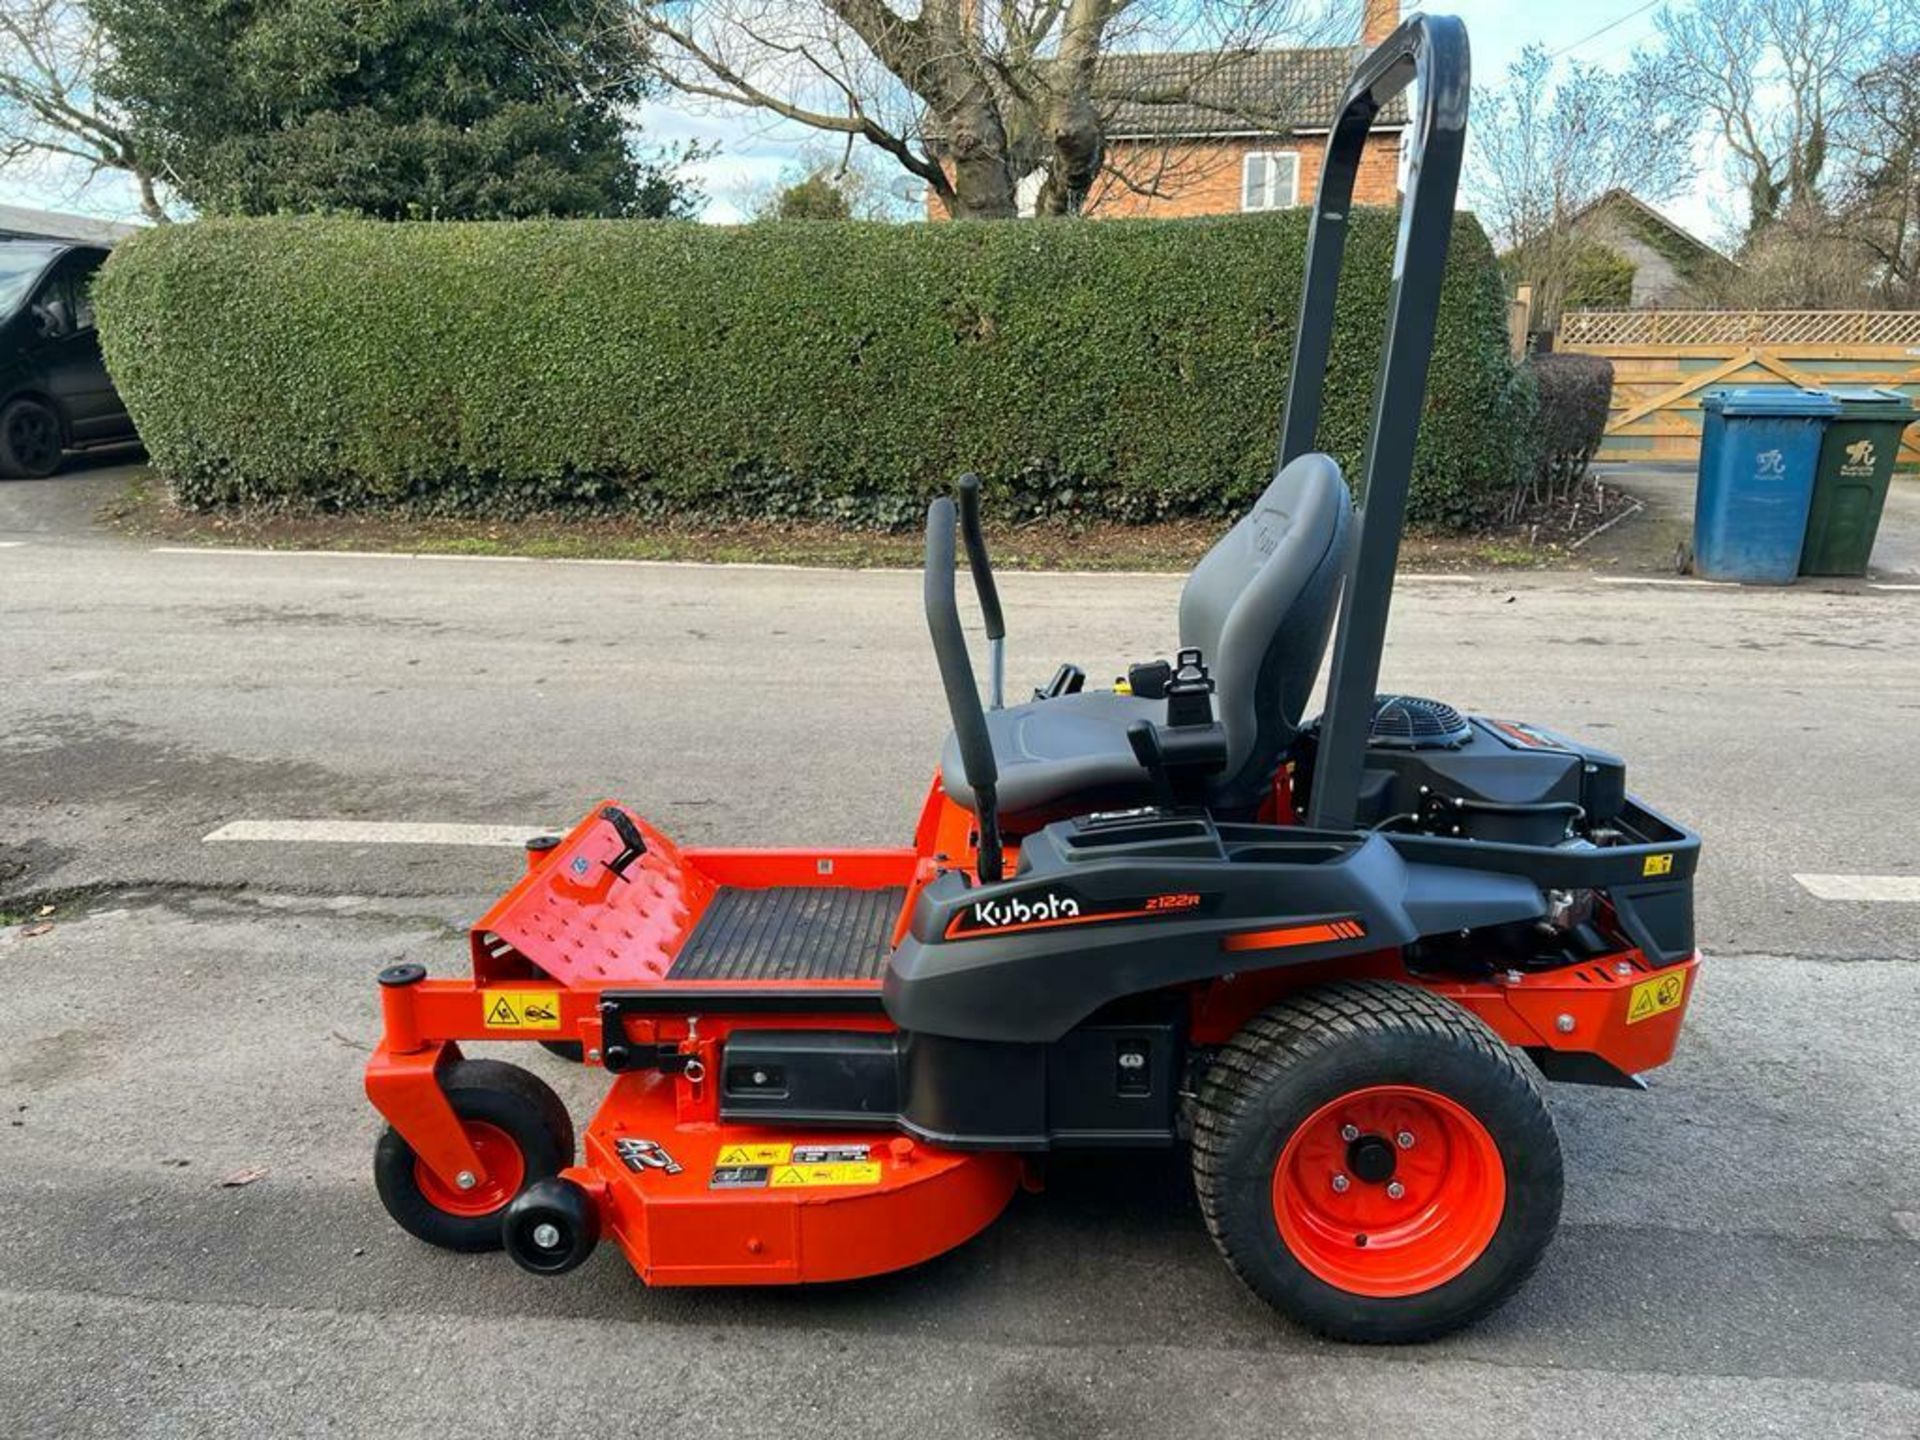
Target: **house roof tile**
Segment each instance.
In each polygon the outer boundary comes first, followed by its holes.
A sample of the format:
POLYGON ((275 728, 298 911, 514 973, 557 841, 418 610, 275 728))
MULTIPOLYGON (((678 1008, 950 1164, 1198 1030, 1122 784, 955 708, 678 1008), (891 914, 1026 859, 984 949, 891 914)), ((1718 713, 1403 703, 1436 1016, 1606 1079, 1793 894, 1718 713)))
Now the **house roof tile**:
MULTIPOLYGON (((1096 100, 1109 112, 1108 136, 1200 136, 1242 132, 1275 132, 1324 129, 1331 124, 1362 51, 1356 47, 1340 46, 1225 52, 1118 53, 1102 56, 1095 81, 1096 100)), ((1408 117, 1403 97, 1397 97, 1378 118, 1381 125, 1404 125, 1408 117)))

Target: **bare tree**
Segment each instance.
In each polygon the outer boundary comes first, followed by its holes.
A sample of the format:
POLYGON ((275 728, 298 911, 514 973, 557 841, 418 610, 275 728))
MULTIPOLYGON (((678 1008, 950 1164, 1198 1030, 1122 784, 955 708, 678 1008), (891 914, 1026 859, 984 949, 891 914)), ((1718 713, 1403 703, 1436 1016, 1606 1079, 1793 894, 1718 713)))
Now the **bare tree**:
POLYGON ((124 119, 98 94, 97 81, 108 53, 102 32, 81 0, 0 0, 0 169, 17 170, 76 164, 88 181, 105 172, 124 172, 135 182, 142 212, 155 223, 169 219, 158 191, 158 177, 141 163, 124 119))
POLYGON ((1859 78, 1854 102, 1835 140, 1846 171, 1836 197, 1835 218, 1856 263, 1864 257, 1868 292, 1874 301, 1889 308, 1920 307, 1920 37, 1907 36, 1903 48, 1877 68, 1859 78))
POLYGON ((1817 203, 1828 161, 1834 120, 1857 76, 1874 66, 1906 0, 1694 0, 1690 5, 1662 7, 1656 20, 1674 93, 1699 109, 1724 147, 1748 196, 1748 237, 1766 229, 1789 205, 1817 203))
MULTIPOLYGON (((921 0, 916 7, 874 0, 634 0, 634 22, 648 32, 657 76, 683 94, 767 114, 874 146, 921 180, 955 218, 1001 218, 1016 215, 1020 182, 1040 175, 1037 208, 1041 213, 1076 213, 1107 166, 1108 119, 1122 106, 1209 104, 1209 65, 1186 64, 1167 74, 1140 78, 1122 93, 1102 83, 1102 59, 1111 54, 1155 48, 1227 64, 1275 41, 1356 36, 1358 7, 1349 0, 996 0, 921 0)), ((1275 95, 1272 119, 1284 118, 1292 97, 1275 95)))
POLYGON ((1519 279, 1534 286, 1536 318, 1550 327, 1557 320, 1575 274, 1594 246, 1580 234, 1580 221, 1599 200, 1619 188, 1649 202, 1667 198, 1691 180, 1693 120, 1666 85, 1658 68, 1646 56, 1636 56, 1620 74, 1575 62, 1554 82, 1555 61, 1543 47, 1531 46, 1510 65, 1504 83, 1475 96, 1474 147, 1467 180, 1468 195, 1519 279))

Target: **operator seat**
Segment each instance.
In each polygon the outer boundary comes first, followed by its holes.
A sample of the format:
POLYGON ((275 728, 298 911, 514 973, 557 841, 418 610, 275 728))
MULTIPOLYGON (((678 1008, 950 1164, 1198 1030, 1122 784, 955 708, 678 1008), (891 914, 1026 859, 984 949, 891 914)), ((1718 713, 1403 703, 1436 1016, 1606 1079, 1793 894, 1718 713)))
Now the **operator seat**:
MULTIPOLYGON (((1250 811, 1258 806, 1296 733, 1327 644, 1352 526, 1352 500, 1338 466, 1328 455, 1313 453, 1298 457, 1282 469, 1250 510, 1198 563, 1183 588, 1179 609, 1180 648, 1199 648, 1216 684, 1215 711, 1227 740, 1227 763, 1209 782, 1208 805, 1216 811, 1250 811)), ((1083 691, 985 713, 998 770, 997 803, 1002 825, 1025 830, 1063 814, 1151 800, 1152 779, 1134 755, 1126 730, 1139 719, 1165 724, 1166 701, 1104 691, 1083 691)), ((940 765, 946 792, 958 805, 975 808, 956 739, 949 734, 940 765)))

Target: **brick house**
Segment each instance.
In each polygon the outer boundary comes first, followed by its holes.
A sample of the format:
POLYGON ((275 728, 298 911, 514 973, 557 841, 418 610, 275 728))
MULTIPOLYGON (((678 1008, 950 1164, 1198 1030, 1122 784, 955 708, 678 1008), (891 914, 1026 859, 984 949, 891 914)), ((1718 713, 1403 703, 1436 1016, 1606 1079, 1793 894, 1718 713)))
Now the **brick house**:
MULTIPOLYGON (((1285 208, 1312 203, 1331 121, 1359 58, 1400 24, 1400 0, 1364 0, 1360 45, 1263 50, 1227 55, 1197 52, 1109 54, 1100 60, 1096 90, 1110 108, 1106 136, 1106 169, 1082 209, 1088 217, 1178 217, 1285 208), (1186 96, 1179 104, 1153 97, 1186 96)), ((1400 194, 1402 140, 1409 121, 1403 97, 1398 97, 1378 116, 1356 178, 1355 202, 1367 205, 1392 205, 1400 194)), ((1021 214, 1032 214, 1043 177, 1036 172, 1017 188, 1021 214)), ((929 193, 928 218, 944 218, 944 206, 929 193)))

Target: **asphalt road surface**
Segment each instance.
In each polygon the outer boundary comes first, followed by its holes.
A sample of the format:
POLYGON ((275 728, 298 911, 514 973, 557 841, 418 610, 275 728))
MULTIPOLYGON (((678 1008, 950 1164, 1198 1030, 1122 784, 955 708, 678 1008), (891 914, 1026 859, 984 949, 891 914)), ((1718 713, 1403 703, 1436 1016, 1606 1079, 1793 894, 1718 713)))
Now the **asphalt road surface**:
MULTIPOLYGON (((56 483, 0 490, 0 905, 19 922, 0 929, 0 1435, 1339 1436, 1920 1436, 1920 904, 1816 898, 1795 875, 1868 876, 1863 893, 1896 895, 1920 870, 1920 592, 1836 585, 1775 592, 1548 577, 1402 584, 1384 683, 1575 732, 1627 755, 1634 789, 1705 832, 1699 919, 1708 961, 1680 1057, 1641 1095, 1557 1087, 1550 1096, 1568 1153, 1567 1223, 1537 1277, 1510 1307, 1470 1332, 1418 1350, 1364 1350, 1310 1340, 1246 1297, 1210 1248, 1177 1155, 1066 1162, 980 1239, 910 1274, 799 1292, 646 1291, 611 1246, 558 1282, 413 1243, 379 1209, 368 1170, 377 1124, 358 1083, 376 1026, 372 971, 403 957, 458 972, 462 928, 516 873, 512 848, 203 839, 233 822, 337 821, 534 827, 564 824, 612 794, 692 843, 891 842, 905 837, 945 725, 913 574, 167 552, 89 532, 74 492, 56 483)), ((1172 643, 1174 579, 1016 575, 1004 580, 1016 680, 1035 684, 1065 657, 1101 676, 1172 643)), ((585 1119, 596 1077, 534 1057, 585 1119)))

